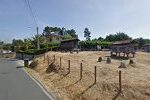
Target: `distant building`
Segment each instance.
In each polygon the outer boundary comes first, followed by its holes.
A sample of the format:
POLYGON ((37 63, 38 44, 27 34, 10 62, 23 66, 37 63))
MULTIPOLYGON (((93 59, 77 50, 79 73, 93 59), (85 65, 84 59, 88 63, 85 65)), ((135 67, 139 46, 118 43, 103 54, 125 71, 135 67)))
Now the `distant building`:
POLYGON ((51 32, 50 34, 45 32, 44 31, 43 36, 45 36, 48 42, 61 42, 63 40, 63 36, 58 34, 60 33, 58 32, 51 32))
POLYGON ((2 50, 1 48, 0 53, 1 54, 5 54, 12 53, 12 51, 8 50, 2 50))
POLYGON ((150 44, 148 44, 143 47, 143 48, 145 52, 150 52, 150 44))
POLYGON ((3 52, 2 48, 1 50, 0 48, 0 54, 4 53, 3 52))
POLYGON ((78 49, 79 41, 81 40, 77 39, 68 39, 70 40, 65 40, 61 41, 60 45, 60 49, 66 51, 70 50, 69 51, 71 50, 78 49))
POLYGON ((126 40, 124 41, 117 41, 112 43, 111 48, 111 55, 120 56, 121 56, 121 54, 122 52, 124 57, 127 56, 128 58, 129 54, 132 54, 134 58, 135 54, 135 45, 132 40, 126 40))

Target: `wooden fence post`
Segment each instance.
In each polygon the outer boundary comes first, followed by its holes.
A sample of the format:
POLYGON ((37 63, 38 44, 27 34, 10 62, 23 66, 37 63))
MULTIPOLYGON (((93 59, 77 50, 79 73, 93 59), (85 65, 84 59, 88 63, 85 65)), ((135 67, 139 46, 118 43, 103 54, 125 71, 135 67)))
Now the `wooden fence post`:
POLYGON ((94 72, 94 84, 96 84, 97 79, 96 81, 97 74, 97 70, 96 72, 97 67, 95 65, 94 72))
POLYGON ((60 58, 60 68, 61 66, 61 56, 60 58))
POLYGON ((55 62, 55 54, 54 56, 54 64, 55 62))
POLYGON ((47 59, 48 65, 49 67, 49 56, 47 54, 47 59))
POLYGON ((82 69, 83 71, 82 63, 80 63, 80 81, 82 78, 82 69))
POLYGON ((121 73, 121 69, 119 72, 119 92, 122 92, 122 86, 121 73))
POLYGON ((46 56, 45 58, 46 54, 44 54, 44 63, 46 59, 46 56))
POLYGON ((70 72, 70 60, 68 60, 68 71, 69 69, 68 75, 70 72))

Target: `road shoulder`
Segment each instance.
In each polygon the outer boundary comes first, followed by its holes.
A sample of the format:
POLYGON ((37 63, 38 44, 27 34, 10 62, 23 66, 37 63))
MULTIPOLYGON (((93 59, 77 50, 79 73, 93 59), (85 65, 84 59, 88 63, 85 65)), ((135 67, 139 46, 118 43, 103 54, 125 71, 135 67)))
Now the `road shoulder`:
MULTIPOLYGON (((47 97, 51 100, 56 100, 56 98, 53 94, 49 92, 46 86, 47 85, 45 85, 39 80, 35 78, 32 74, 28 72, 28 68, 22 67, 22 69, 33 81, 37 84, 47 97)), ((23 66, 24 64, 23 60, 18 60, 17 62, 18 66, 23 66)), ((31 62, 32 61, 28 62, 31 63, 31 62)))

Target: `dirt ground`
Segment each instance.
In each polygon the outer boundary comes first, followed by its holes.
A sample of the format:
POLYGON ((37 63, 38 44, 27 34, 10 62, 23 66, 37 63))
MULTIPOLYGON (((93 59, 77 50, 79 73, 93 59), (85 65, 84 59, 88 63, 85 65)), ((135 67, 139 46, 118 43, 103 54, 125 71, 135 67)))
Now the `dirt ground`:
POLYGON ((132 59, 136 62, 133 64, 128 64, 130 60, 125 60, 118 58, 111 58, 111 63, 107 65, 106 60, 109 55, 110 57, 110 52, 100 51, 88 51, 86 52, 80 52, 79 54, 73 53, 74 54, 69 53, 51 52, 47 53, 44 55, 35 59, 34 62, 37 62, 37 66, 35 63, 35 67, 31 69, 27 67, 27 71, 34 77, 43 83, 44 86, 52 93, 56 96, 57 100, 149 100, 150 98, 150 73, 149 75, 150 69, 150 53, 138 52, 136 53, 136 57, 132 59), (122 91, 120 94, 119 89, 119 70, 123 71, 122 72, 122 91), (49 56, 49 63, 50 65, 53 61, 55 66, 53 67, 59 67, 55 69, 51 69, 52 67, 48 68, 48 64, 47 55, 49 56), (97 81, 98 82, 94 83, 94 67, 97 66, 97 77, 97 81), (82 62, 83 70, 83 75, 81 80, 80 78, 80 65, 82 62), (127 68, 123 68, 119 69, 120 62, 124 62, 127 66, 127 68), (70 73, 68 73, 68 60, 70 60, 70 73), (98 57, 102 57, 102 62, 97 62, 98 58, 98 57), (60 56, 61 58, 61 68, 60 65, 60 56), (55 63, 54 61, 55 58, 55 63))

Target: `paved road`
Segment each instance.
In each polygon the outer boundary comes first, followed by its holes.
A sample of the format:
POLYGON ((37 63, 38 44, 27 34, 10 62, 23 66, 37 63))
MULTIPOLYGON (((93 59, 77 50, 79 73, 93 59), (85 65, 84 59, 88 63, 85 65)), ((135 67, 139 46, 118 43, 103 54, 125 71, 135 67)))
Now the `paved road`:
POLYGON ((0 100, 50 100, 44 93, 38 85, 21 69, 23 68, 17 68, 16 69, 17 65, 16 61, 5 59, 4 61, 4 59, 0 59, 0 100))

